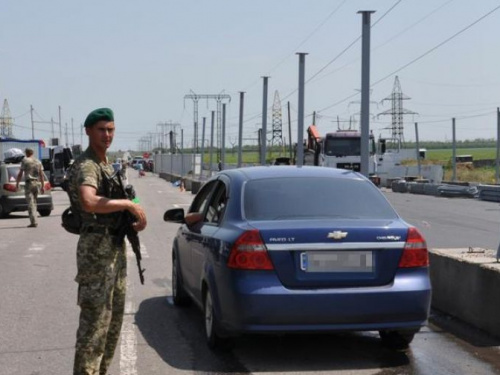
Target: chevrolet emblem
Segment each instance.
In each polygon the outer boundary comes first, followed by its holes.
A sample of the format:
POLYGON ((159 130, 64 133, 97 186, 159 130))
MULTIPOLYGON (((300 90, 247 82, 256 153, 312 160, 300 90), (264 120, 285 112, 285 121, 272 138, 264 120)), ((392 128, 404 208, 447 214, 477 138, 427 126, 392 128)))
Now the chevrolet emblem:
POLYGON ((335 231, 333 232, 329 232, 327 236, 327 238, 331 238, 337 240, 343 239, 343 238, 347 237, 348 233, 346 232, 339 231, 335 231))

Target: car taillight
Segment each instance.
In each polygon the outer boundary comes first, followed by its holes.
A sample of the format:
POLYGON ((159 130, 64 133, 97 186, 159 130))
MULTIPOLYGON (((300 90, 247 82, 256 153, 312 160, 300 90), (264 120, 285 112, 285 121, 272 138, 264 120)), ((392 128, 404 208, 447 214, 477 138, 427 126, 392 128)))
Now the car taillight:
POLYGON ((429 265, 429 261, 427 245, 425 239, 418 230, 414 227, 410 227, 408 230, 407 240, 399 263, 399 267, 402 268, 425 267, 429 265))
POLYGON ((273 265, 270 258, 265 245, 260 235, 258 230, 251 230, 243 233, 235 242, 231 249, 228 262, 228 267, 235 269, 248 270, 270 270, 274 269, 273 265))
POLYGON ((51 186, 50 182, 45 182, 44 185, 44 191, 46 191, 51 190, 51 186))
POLYGON ((4 184, 3 187, 4 190, 12 192, 16 192, 17 191, 16 186, 17 185, 13 184, 7 183, 8 184, 4 184))

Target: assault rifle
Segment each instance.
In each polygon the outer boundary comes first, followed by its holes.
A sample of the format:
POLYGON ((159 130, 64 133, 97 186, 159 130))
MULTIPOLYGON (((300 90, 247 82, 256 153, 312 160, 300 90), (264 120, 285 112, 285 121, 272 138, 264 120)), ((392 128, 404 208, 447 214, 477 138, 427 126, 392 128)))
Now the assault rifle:
MULTIPOLYGON (((119 237, 123 238, 126 236, 129 242, 135 255, 141 284, 144 284, 144 274, 145 270, 141 266, 141 262, 142 258, 140 250, 140 242, 139 237, 137 231, 133 228, 132 224, 136 221, 135 217, 127 210, 123 212, 123 213, 119 237)), ((117 173, 117 179, 124 196, 124 198, 134 201, 136 198, 136 194, 134 189, 132 185, 128 185, 124 186, 120 173, 117 173)))

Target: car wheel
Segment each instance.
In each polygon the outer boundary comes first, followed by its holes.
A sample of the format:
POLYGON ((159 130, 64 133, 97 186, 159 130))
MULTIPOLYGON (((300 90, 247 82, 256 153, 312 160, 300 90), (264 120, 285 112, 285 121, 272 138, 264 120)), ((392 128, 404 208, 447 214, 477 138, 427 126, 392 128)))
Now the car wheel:
POLYGON ((213 349, 220 347, 223 341, 217 333, 218 325, 218 321, 214 313, 213 300, 211 295, 210 290, 207 289, 205 294, 204 303, 205 332, 207 343, 210 348, 213 349))
POLYGON ((383 345, 392 349, 402 350, 407 348, 414 338, 416 331, 379 331, 379 332, 383 345))
POLYGON ((51 210, 49 209, 42 209, 40 210, 39 211, 39 212, 42 217, 46 217, 50 215, 51 214, 51 210))
POLYGON ((174 256, 172 264, 172 296, 174 305, 179 306, 186 306, 189 302, 189 298, 184 288, 183 283, 182 276, 180 271, 178 258, 174 256))

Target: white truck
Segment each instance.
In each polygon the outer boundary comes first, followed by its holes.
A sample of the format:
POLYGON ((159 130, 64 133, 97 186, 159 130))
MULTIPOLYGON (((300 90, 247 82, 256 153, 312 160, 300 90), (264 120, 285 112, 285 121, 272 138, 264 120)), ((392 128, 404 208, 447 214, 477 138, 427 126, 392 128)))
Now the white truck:
POLYGON ((41 151, 44 145, 44 142, 40 140, 23 140, 8 138, 0 138, 0 161, 4 161, 5 157, 5 152, 10 149, 15 148, 19 149, 24 152, 25 148, 29 148, 33 149, 35 157, 40 160, 41 158, 41 151))
MULTIPOLYGON (((308 135, 307 146, 306 148, 314 153, 314 159, 312 163, 306 160, 306 164, 336 168, 347 169, 359 172, 361 168, 361 133, 353 130, 339 130, 327 133, 324 137, 320 136, 315 125, 311 125, 307 130, 308 135)), ((377 172, 377 162, 375 142, 373 135, 370 135, 369 142, 369 151, 370 155, 369 162, 369 174, 374 176, 377 172)))
POLYGON ((53 186, 61 186, 64 180, 66 172, 73 160, 73 154, 71 148, 62 146, 48 146, 41 149, 41 161, 45 172, 49 179, 50 184, 53 186))

